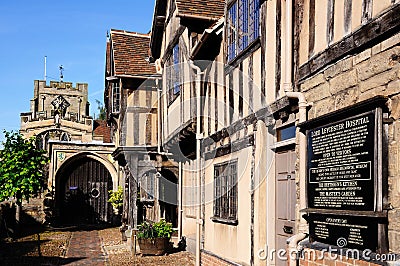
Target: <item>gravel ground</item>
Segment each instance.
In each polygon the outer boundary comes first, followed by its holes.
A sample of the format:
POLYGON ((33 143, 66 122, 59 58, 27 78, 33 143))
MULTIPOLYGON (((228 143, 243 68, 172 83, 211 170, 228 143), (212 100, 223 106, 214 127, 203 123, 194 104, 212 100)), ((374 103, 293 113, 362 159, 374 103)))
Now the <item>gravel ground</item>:
POLYGON ((195 258, 191 253, 187 252, 178 252, 161 256, 142 256, 139 254, 135 257, 132 252, 126 249, 125 242, 122 242, 121 237, 121 233, 119 232, 119 228, 107 228, 109 229, 100 230, 99 235, 102 241, 104 250, 108 253, 108 266, 131 265, 143 265, 147 266, 170 265, 191 266, 195 265, 195 258))
POLYGON ((18 238, 13 240, 9 239, 0 242, 0 265, 61 265, 66 260, 64 257, 68 242, 71 236, 71 232, 65 231, 44 231, 39 233, 29 234, 30 230, 36 232, 35 228, 24 228, 23 237, 18 238), (39 247, 38 234, 40 237, 40 257, 39 254, 39 247))
MULTIPOLYGON (((69 258, 65 258, 66 250, 73 232, 66 230, 38 230, 34 228, 24 228, 24 236, 13 240, 8 240, 0 241, 0 265, 54 265, 65 265, 71 262, 69 258), (38 234, 32 232, 40 232, 40 250, 41 256, 39 256, 38 241, 38 234)), ((195 263, 195 257, 189 252, 177 252, 160 256, 142 256, 139 254, 135 257, 132 252, 126 248, 126 242, 121 241, 121 234, 118 227, 113 228, 99 229, 98 233, 102 243, 102 247, 108 258, 107 266, 141 265, 148 266, 168 265, 193 266, 195 263)))

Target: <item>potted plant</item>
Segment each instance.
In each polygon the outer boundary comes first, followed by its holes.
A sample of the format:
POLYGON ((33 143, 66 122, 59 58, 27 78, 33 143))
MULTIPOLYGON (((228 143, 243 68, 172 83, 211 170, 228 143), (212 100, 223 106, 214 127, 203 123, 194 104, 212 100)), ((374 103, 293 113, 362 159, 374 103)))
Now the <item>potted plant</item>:
POLYGON ((123 201, 123 188, 120 186, 118 186, 118 190, 117 191, 109 190, 109 197, 108 202, 112 204, 114 211, 115 214, 120 215, 122 211, 123 201))
POLYGON ((172 224, 165 221, 165 219, 162 219, 158 222, 153 223, 149 222, 144 222, 138 226, 137 238, 138 240, 140 250, 143 255, 161 255, 165 253, 168 247, 171 236, 173 232, 172 224))

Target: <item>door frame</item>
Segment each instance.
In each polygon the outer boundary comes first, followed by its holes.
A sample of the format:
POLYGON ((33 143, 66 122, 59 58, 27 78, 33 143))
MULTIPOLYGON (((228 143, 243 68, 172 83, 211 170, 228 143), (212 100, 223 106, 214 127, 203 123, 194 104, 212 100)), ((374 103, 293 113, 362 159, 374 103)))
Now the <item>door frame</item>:
MULTIPOLYGON (((275 196, 274 213, 274 246, 278 254, 279 249, 284 248, 286 249, 286 247, 282 247, 278 245, 279 238, 278 225, 280 224, 278 220, 278 211, 279 213, 278 199, 277 198, 280 192, 278 188, 278 182, 277 177, 278 173, 277 168, 278 161, 277 157, 278 154, 287 153, 294 153, 294 156, 296 156, 295 139, 290 139, 286 141, 282 141, 279 146, 274 149, 275 156, 275 160, 274 185, 275 196)), ((290 204, 294 204, 293 208, 294 212, 292 221, 287 221, 283 222, 283 227, 287 226, 289 228, 286 230, 291 230, 291 233, 287 233, 284 237, 289 237, 295 234, 295 211, 296 199, 290 204)), ((293 191, 296 194, 295 174, 296 175, 295 167, 296 159, 294 161, 289 163, 293 165, 293 168, 290 180, 294 180, 293 191)), ((275 256, 275 265, 280 265, 277 256, 275 256)), ((289 194, 287 194, 287 195, 289 199, 289 194)))

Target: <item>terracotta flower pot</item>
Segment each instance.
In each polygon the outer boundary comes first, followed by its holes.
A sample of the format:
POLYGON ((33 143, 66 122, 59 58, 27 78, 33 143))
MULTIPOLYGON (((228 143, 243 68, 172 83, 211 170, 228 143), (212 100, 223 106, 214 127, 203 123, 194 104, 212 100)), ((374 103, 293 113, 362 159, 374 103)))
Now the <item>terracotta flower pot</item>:
POLYGON ((163 255, 166 251, 168 247, 170 238, 156 238, 152 239, 140 238, 138 241, 140 250, 143 255, 163 255))

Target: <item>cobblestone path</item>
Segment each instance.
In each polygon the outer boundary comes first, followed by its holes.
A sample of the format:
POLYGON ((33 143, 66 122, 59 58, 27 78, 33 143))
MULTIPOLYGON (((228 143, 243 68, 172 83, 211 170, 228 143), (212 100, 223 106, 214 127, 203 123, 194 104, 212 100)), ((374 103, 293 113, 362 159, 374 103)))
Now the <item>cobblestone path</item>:
POLYGON ((99 235, 97 230, 83 230, 73 232, 66 254, 66 258, 73 259, 74 261, 68 265, 78 266, 79 265, 104 266, 106 262, 106 257, 101 249, 101 243, 99 235))

